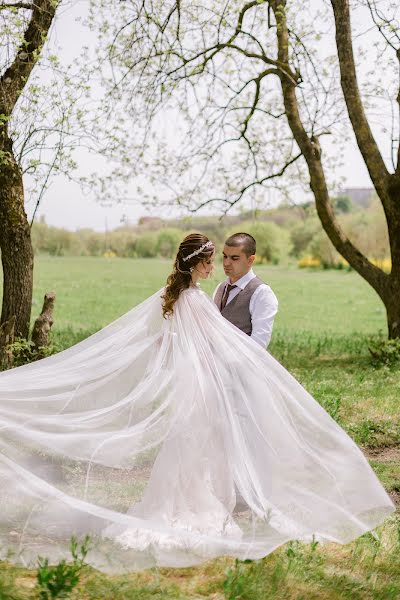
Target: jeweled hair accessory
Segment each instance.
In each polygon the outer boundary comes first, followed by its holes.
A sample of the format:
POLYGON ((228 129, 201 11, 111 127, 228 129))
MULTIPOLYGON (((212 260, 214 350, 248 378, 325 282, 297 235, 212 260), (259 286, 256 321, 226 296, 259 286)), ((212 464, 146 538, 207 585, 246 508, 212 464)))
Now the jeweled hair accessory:
POLYGON ((189 255, 183 258, 183 261, 186 261, 199 254, 208 247, 213 246, 213 242, 209 240, 209 241, 204 244, 201 246, 196 250, 189 255))

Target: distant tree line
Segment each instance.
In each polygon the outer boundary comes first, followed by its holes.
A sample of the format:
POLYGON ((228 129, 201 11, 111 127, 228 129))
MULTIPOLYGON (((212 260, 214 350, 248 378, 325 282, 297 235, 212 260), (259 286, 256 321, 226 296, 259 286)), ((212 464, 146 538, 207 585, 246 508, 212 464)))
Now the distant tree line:
MULTIPOLYGON (((90 256, 114 256, 130 258, 159 258, 171 259, 175 254, 178 246, 185 234, 191 231, 200 231, 205 233, 221 248, 227 236, 236 231, 247 231, 257 239, 257 261, 271 264, 286 264, 290 262, 299 262, 300 266, 318 266, 326 268, 343 267, 345 263, 323 230, 313 204, 298 206, 282 206, 278 208, 226 217, 222 222, 216 217, 195 217, 170 220, 146 217, 133 227, 125 225, 108 232, 97 232, 91 229, 81 229, 75 232, 47 225, 44 219, 34 223, 32 229, 32 241, 35 254, 90 256)), ((348 235, 371 261, 381 264, 388 259, 389 253, 387 230, 382 209, 378 201, 373 198, 367 208, 354 206, 347 197, 337 198, 336 207, 341 225, 348 235)))

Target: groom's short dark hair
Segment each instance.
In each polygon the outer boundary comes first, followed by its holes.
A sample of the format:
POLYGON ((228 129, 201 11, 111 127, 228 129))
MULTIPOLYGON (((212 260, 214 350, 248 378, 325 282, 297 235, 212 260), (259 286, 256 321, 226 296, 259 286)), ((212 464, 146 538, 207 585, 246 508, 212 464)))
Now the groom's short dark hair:
POLYGON ((249 233, 240 232, 232 235, 225 241, 225 245, 232 247, 243 246, 244 251, 247 256, 251 256, 256 254, 256 241, 249 233))

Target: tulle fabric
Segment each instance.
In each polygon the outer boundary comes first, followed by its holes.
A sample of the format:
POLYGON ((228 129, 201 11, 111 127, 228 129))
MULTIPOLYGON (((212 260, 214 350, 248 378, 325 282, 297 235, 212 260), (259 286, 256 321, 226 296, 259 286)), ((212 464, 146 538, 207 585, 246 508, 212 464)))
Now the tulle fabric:
POLYGON ((184 291, 175 305, 174 318, 164 320, 161 314, 161 290, 95 335, 59 354, 0 374, 0 529, 1 557, 30 566, 38 555, 48 555, 54 562, 68 554, 70 536, 89 533, 93 543, 87 562, 106 572, 130 571, 153 566, 187 566, 225 554, 243 559, 263 557, 290 539, 348 542, 380 524, 395 508, 356 444, 303 388, 271 355, 222 317, 210 298, 197 287, 184 291))

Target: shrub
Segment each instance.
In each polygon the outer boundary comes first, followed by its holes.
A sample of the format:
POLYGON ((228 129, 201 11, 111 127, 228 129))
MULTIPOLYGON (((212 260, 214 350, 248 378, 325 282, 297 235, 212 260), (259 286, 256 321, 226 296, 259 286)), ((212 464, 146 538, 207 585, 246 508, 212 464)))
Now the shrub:
POLYGON ((113 252, 116 256, 123 257, 134 256, 135 249, 136 243, 136 235, 130 230, 126 228, 120 228, 107 233, 107 250, 113 252))
POLYGON ((150 233, 145 233, 139 236, 136 243, 136 253, 138 257, 143 258, 151 258, 157 256, 157 240, 158 236, 154 233, 148 232, 150 233))
POLYGON ((362 421, 348 425, 347 429, 351 436, 357 444, 372 447, 382 448, 384 446, 397 446, 400 442, 400 433, 398 425, 396 422, 390 420, 382 421, 373 421, 370 419, 364 419, 362 421))
POLYGON ((53 598, 64 598, 77 586, 82 568, 85 566, 85 559, 89 549, 90 539, 87 535, 80 547, 76 538, 72 536, 70 546, 73 562, 68 564, 65 559, 61 560, 57 565, 49 565, 49 558, 39 557, 38 561, 37 582, 40 600, 49 600, 53 598))
POLYGON ((52 345, 36 349, 32 341, 30 341, 20 338, 16 338, 15 341, 7 346, 7 352, 13 367, 15 367, 23 365, 51 355, 59 350, 52 345))
POLYGON ((319 259, 309 255, 305 256, 297 262, 299 268, 319 268, 321 267, 321 263, 320 259, 319 259))
POLYGON ((160 231, 158 235, 157 244, 157 254, 165 258, 172 258, 176 255, 179 245, 183 238, 185 234, 184 232, 178 229, 170 228, 165 228, 160 231))
POLYGON ((323 268, 332 268, 336 267, 339 261, 339 255, 324 231, 320 231, 313 239, 307 247, 307 254, 320 261, 323 268))
POLYGON ((253 561, 249 560, 240 561, 236 558, 234 568, 229 569, 226 574, 226 578, 223 583, 223 588, 226 600, 235 600, 239 598, 242 598, 248 586, 248 570, 245 565, 252 564, 253 561))
POLYGON ((321 230, 321 224, 317 218, 309 218, 305 220, 294 224, 290 229, 290 234, 292 246, 292 255, 296 257, 302 256, 313 239, 321 230))
POLYGON ((53 256, 76 255, 80 254, 82 250, 82 245, 78 236, 74 233, 64 229, 46 225, 44 222, 34 223, 32 230, 32 244, 35 253, 46 253, 53 256))
MULTIPOLYGON (((240 224, 239 231, 247 232, 255 238, 257 243, 257 262, 274 264, 278 264, 287 260, 292 247, 289 232, 272 222, 244 222, 240 224)), ((228 232, 227 236, 237 232, 239 228, 235 227, 235 229, 228 232)))
POLYGON ((389 340, 372 341, 369 346, 368 349, 371 355, 373 364, 376 366, 391 365, 400 364, 400 339, 393 339, 389 340))

